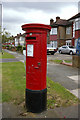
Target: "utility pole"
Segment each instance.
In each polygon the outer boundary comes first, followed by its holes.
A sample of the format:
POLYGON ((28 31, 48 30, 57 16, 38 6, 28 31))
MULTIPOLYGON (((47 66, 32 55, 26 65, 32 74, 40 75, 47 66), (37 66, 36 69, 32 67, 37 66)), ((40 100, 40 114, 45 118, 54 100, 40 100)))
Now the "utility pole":
POLYGON ((80 11, 80 0, 78 3, 78 14, 80 11))
POLYGON ((0 1, 0 53, 2 50, 2 3, 0 1))

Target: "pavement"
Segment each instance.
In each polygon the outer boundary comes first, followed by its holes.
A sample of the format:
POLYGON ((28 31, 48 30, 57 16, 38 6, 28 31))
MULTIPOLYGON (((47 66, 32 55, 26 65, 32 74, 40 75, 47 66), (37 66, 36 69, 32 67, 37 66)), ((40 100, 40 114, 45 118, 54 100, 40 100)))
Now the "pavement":
POLYGON ((20 60, 13 58, 15 59, 3 59, 1 60, 0 58, 0 63, 7 62, 16 62, 20 60))
POLYGON ((51 109, 44 111, 41 113, 37 113, 25 112, 27 111, 23 112, 22 111, 20 107, 21 106, 17 106, 10 103, 3 103, 2 108, 3 106, 3 108, 2 112, 3 110, 2 114, 3 118, 78 118, 78 110, 80 106, 76 105, 75 106, 71 106, 64 108, 66 107, 61 107, 53 109, 51 109))
MULTIPOLYGON (((5 118, 76 118, 76 119, 80 117, 78 113, 79 113, 79 111, 80 105, 76 105, 67 107, 61 107, 53 109, 50 109, 45 111, 41 113, 32 113, 24 111, 24 113, 21 113, 22 111, 19 106, 14 105, 10 103, 3 103, 2 106, 2 117, 5 118)), ((80 90, 80 89, 77 88, 80 88, 80 83, 78 86, 78 76, 79 70, 77 68, 73 68, 69 66, 59 64, 55 64, 51 62, 48 62, 48 75, 54 82, 58 82, 71 92, 78 97, 79 97, 78 92, 75 92, 79 90, 80 90)), ((6 59, 4 60, 3 58, 2 62, 10 62, 15 61, 15 62, 19 61, 24 62, 25 56, 21 54, 16 52, 8 51, 10 50, 4 50, 7 52, 14 55, 17 58, 13 59, 6 59)), ((67 57, 68 59, 72 59, 68 56, 67 57)), ((56 55, 53 57, 54 56, 51 56, 53 59, 56 55)), ((48 59, 51 59, 50 56, 48 59)), ((1 113, 0 116, 1 118, 1 113)), ((1 103, 0 105, 1 107, 1 103)))

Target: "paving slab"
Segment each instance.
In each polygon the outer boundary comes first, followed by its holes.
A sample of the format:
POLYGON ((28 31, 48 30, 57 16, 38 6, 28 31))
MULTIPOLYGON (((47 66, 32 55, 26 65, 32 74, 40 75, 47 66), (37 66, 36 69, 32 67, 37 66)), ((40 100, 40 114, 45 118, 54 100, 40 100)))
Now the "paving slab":
POLYGON ((2 117, 5 118, 51 118, 49 117, 54 118, 59 118, 59 115, 55 112, 57 111, 52 110, 48 110, 44 111, 41 113, 35 113, 27 112, 27 109, 25 112, 22 108, 22 107, 15 105, 11 103, 3 103, 2 108, 3 108, 2 111, 2 117))
POLYGON ((18 62, 19 60, 15 58, 10 58, 12 59, 6 58, 8 59, 3 59, 1 60, 0 58, 0 63, 9 62, 18 62))
POLYGON ((75 90, 70 90, 70 92, 80 99, 80 89, 73 89, 75 90))
POLYGON ((27 110, 24 111, 23 108, 22 108, 19 106, 15 105, 11 103, 3 103, 2 108, 3 106, 2 113, 2 117, 5 118, 79 118, 79 107, 80 105, 76 105, 67 107, 60 107, 53 109, 49 109, 40 113, 35 113, 27 112, 27 110))

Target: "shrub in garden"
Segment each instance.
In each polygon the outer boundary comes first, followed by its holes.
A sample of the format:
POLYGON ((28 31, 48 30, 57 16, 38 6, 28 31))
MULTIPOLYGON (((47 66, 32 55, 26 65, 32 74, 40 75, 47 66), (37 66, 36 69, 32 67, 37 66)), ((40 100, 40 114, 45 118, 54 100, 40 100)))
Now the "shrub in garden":
POLYGON ((2 48, 5 49, 6 47, 6 45, 2 45, 2 48))
POLYGON ((6 47, 9 51, 9 45, 6 45, 6 47))
POLYGON ((20 45, 19 44, 16 48, 17 51, 21 51, 22 50, 22 46, 20 45))

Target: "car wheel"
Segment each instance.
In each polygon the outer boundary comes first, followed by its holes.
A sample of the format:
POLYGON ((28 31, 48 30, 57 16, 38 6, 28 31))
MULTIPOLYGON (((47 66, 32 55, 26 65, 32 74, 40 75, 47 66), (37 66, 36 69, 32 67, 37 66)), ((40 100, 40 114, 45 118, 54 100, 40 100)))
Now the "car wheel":
POLYGON ((52 52, 51 55, 54 55, 54 52, 52 52))
POLYGON ((69 54, 72 55, 73 55, 73 52, 71 50, 69 54))
POLYGON ((59 53, 61 54, 62 52, 60 49, 59 53))

